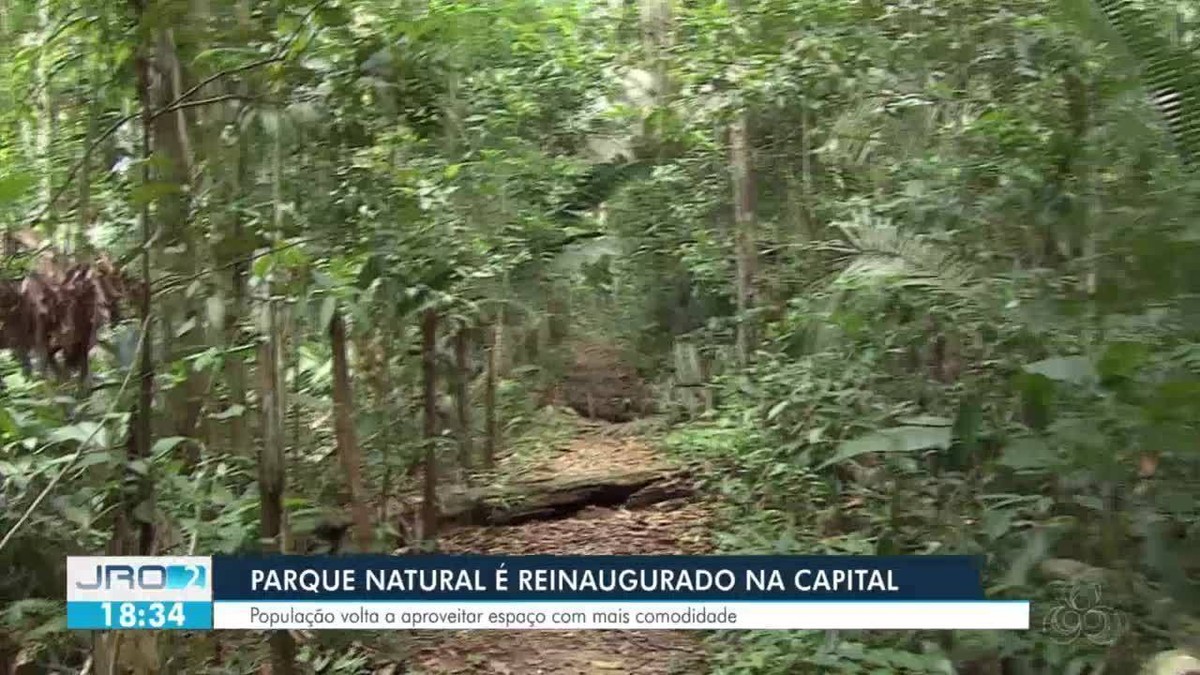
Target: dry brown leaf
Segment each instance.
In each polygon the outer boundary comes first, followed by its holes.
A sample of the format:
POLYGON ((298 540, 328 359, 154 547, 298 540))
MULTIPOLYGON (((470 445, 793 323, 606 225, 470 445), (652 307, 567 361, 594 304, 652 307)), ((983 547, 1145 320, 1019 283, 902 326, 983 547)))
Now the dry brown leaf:
POLYGON ((1149 478, 1155 475, 1159 461, 1159 457, 1157 452, 1147 452, 1141 454, 1139 458, 1139 476, 1142 478, 1149 478))

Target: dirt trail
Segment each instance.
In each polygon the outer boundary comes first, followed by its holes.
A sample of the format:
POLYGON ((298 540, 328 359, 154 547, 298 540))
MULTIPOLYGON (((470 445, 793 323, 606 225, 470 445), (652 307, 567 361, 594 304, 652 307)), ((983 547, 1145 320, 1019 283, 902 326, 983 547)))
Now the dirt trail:
MULTIPOLYGON (((417 651, 409 672, 433 674, 570 675, 629 673, 659 675, 703 672, 703 651, 695 633, 667 631, 431 631, 417 637, 417 651)), ((710 507, 694 498, 665 501, 640 508, 587 508, 566 519, 533 522, 507 527, 469 527, 447 533, 440 542, 444 553, 535 554, 696 554, 708 552, 710 507)), ((585 476, 622 470, 670 469, 663 457, 643 440, 621 432, 630 426, 580 420, 577 434, 567 447, 533 470, 548 476, 585 476)))

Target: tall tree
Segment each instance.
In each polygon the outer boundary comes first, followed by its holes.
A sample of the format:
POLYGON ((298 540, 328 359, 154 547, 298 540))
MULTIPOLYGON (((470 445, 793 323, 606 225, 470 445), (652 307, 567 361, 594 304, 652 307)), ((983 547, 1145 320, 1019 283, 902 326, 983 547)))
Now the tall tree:
POLYGON ((437 500, 438 472, 437 460, 438 422, 437 397, 437 330, 439 321, 438 312, 435 308, 428 308, 422 311, 421 330, 423 425, 424 454, 423 459, 423 483, 420 519, 420 538, 422 546, 427 549, 435 545, 437 536, 439 512, 437 500))
POLYGON ((733 189, 735 254, 736 258, 736 278, 735 287, 737 302, 738 320, 736 334, 738 357, 743 364, 750 363, 757 341, 756 323, 752 313, 756 303, 756 289, 758 262, 753 174, 750 151, 748 122, 746 112, 739 111, 728 129, 729 157, 733 189))
POLYGON ((351 509, 355 525, 354 536, 359 552, 368 552, 372 549, 373 534, 362 474, 362 460, 355 429, 354 402, 347 359, 347 342, 345 324, 341 312, 335 309, 329 325, 330 342, 333 354, 333 390, 336 445, 347 483, 351 509))

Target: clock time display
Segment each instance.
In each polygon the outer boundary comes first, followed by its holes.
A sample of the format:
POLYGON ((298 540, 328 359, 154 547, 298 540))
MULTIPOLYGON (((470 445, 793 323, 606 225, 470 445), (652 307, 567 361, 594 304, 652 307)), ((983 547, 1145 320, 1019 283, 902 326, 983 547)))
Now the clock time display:
POLYGON ((114 603, 108 602, 101 602, 101 607, 107 625, 125 628, 164 628, 169 621, 176 627, 183 627, 185 623, 185 614, 183 604, 178 602, 170 603, 157 602, 147 603, 140 603, 128 602, 116 603, 116 623, 114 623, 114 603))
POLYGON ((102 601, 98 602, 68 602, 68 627, 72 629, 93 630, 134 629, 163 630, 193 629, 210 630, 212 625, 212 603, 201 602, 139 601, 128 601, 120 602, 102 601))

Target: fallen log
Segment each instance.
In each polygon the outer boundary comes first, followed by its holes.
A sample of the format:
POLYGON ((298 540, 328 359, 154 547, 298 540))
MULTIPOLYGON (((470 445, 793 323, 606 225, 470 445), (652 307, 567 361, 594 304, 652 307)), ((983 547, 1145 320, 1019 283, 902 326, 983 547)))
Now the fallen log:
POLYGON ((536 520, 550 520, 568 517, 588 506, 609 507, 627 505, 639 507, 691 495, 695 490, 686 472, 673 470, 643 470, 616 474, 560 477, 529 481, 501 486, 478 488, 443 497, 441 519, 443 524, 464 526, 481 525, 514 525, 536 520))

